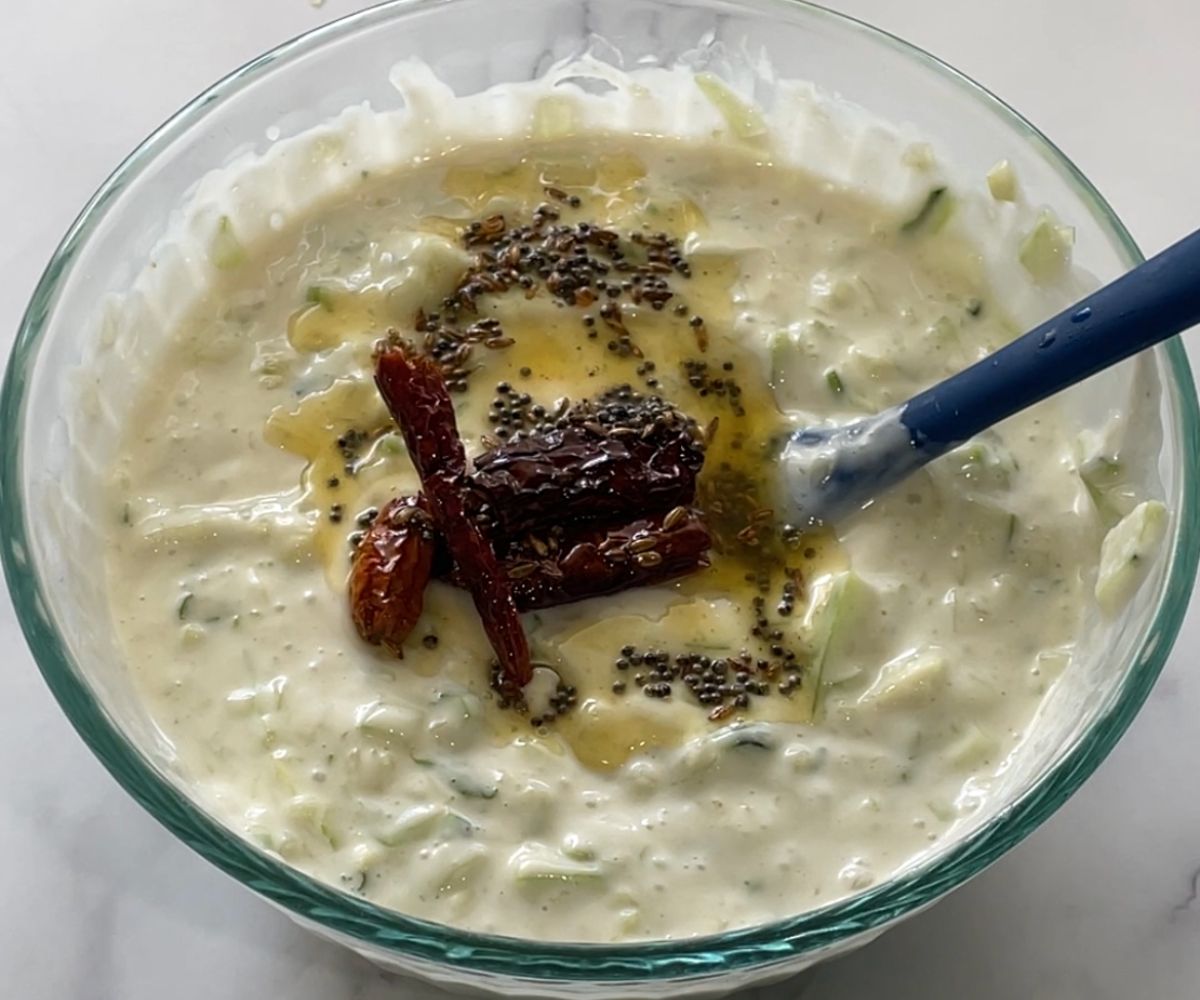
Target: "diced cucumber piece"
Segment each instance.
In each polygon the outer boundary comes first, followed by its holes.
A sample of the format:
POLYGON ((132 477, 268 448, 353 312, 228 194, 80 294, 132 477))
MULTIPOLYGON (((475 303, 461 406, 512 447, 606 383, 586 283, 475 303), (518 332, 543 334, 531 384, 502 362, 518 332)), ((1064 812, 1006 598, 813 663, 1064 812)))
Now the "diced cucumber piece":
POLYGON ((777 391, 787 383, 795 365, 799 358, 799 348, 794 338, 789 332, 782 331, 772 335, 769 346, 770 368, 771 373, 769 381, 772 389, 777 391))
POLYGON ((313 158, 331 162, 342 158, 345 148, 345 141, 342 136, 335 134, 327 134, 316 137, 311 146, 313 158))
POLYGON ((327 841, 330 847, 336 849, 339 845, 340 839, 327 820, 327 804, 325 800, 310 794, 300 794, 292 796, 285 808, 285 813, 288 820, 295 828, 317 834, 327 841))
POLYGON ((639 929, 641 924, 640 910, 635 900, 627 896, 628 902, 617 911, 617 927, 623 936, 633 937, 639 929))
POLYGON ((1017 176, 1014 168, 1008 160, 1000 160, 988 171, 986 178, 989 190, 993 198, 999 201, 1015 201, 1017 197, 1017 176))
MULTIPOLYGON (((290 767, 282 760, 275 757, 272 761, 272 774, 279 788, 285 790, 290 795, 296 793, 296 786, 292 776, 290 767)), ((267 736, 273 736, 273 731, 267 729, 267 736)), ((274 743, 274 738, 268 741, 264 739, 264 743, 274 743)))
POLYGON ((949 802, 943 799, 936 799, 928 802, 927 807, 934 816, 940 821, 944 823, 948 823, 952 822, 957 818, 958 814, 952 802, 949 802))
POLYGON ((1070 264, 1075 231, 1070 227, 1061 224, 1055 215, 1048 210, 1043 210, 1034 226, 1021 242, 1018 254, 1020 262, 1037 284, 1052 284, 1065 274, 1070 264))
POLYGON ((1125 463, 1115 456, 1097 454, 1081 463, 1078 468, 1078 472, 1096 508, 1107 525, 1111 525, 1134 509, 1137 502, 1137 492, 1129 481, 1128 470, 1125 463))
POLYGON ((1071 652, 1067 649, 1050 649, 1041 651, 1036 655, 1033 666, 1030 671, 1029 685, 1031 690, 1038 694, 1044 693, 1064 671, 1070 664, 1072 657, 1071 652))
POLYGON ((857 674, 856 669, 837 655, 840 635, 853 627, 873 598, 875 591, 852 570, 821 576, 810 582, 810 598, 801 626, 804 642, 810 655, 811 669, 806 685, 812 699, 812 709, 814 716, 819 707, 822 686, 845 682, 857 674))
POLYGON ((397 757, 389 750, 373 746, 353 747, 346 756, 350 781, 357 788, 365 792, 376 793, 383 791, 392 781, 397 765, 397 757))
POLYGON ((737 750, 741 749, 770 750, 776 748, 777 736, 769 726, 762 724, 744 724, 740 723, 729 726, 707 737, 712 746, 722 749, 737 750))
POLYGON ((446 842, 433 849, 427 860, 429 868, 433 873, 427 884, 429 890, 437 899, 452 896, 470 887, 483 873, 488 861, 488 849, 481 844, 467 840, 455 840, 446 842))
POLYGON ((952 343, 958 339, 958 329, 955 323, 947 316, 940 316, 928 329, 928 335, 938 342, 945 343, 952 343))
POLYGON ((926 142, 919 142, 909 145, 904 151, 901 158, 904 164, 917 170, 927 171, 936 166, 936 157, 932 146, 926 142))
POLYGON ((278 675, 273 678, 258 685, 256 689, 254 703, 256 711, 262 716, 282 708, 287 681, 286 675, 278 675))
POLYGON ((213 624, 233 617, 237 611, 237 604, 188 590, 180 599, 176 609, 177 618, 181 621, 213 624))
POLYGON ((579 862, 592 862, 596 860, 597 852, 591 844, 576 834, 567 834, 563 839, 560 850, 569 859, 579 862))
POLYGON ((478 718, 483 706, 479 697, 463 688, 455 691, 441 692, 429 711, 426 731, 433 740, 444 748, 459 751, 474 744, 484 734, 478 718))
POLYGON ((499 791, 499 783, 503 776, 499 771, 485 771, 475 772, 455 769, 443 768, 442 770, 450 787, 464 797, 487 799, 495 798, 499 791))
POLYGON ((874 704, 882 707, 905 706, 917 706, 926 702, 944 683, 947 671, 947 661, 939 648, 927 646, 906 653, 890 661, 882 667, 876 681, 857 699, 860 705, 874 704))
POLYGON ((393 847, 425 840, 445 840, 471 836, 478 829, 471 820, 459 813, 437 804, 422 804, 405 810, 397 816, 383 816, 368 826, 374 839, 384 846, 393 847))
POLYGON ((948 760, 960 768, 966 770, 977 770, 994 766, 1001 749, 1000 741, 982 730, 978 725, 968 722, 962 735, 949 746, 945 754, 948 760))
POLYGON ((256 689, 252 687, 244 687, 231 691, 225 698, 225 702, 230 712, 236 715, 243 716, 251 714, 255 706, 256 689))
POLYGON ((1036 657, 1035 666, 1038 675, 1048 682, 1055 680, 1066 668, 1070 664, 1072 657, 1071 652, 1067 649, 1051 649, 1039 652, 1036 657))
POLYGON ((601 862, 574 860, 544 844, 536 842, 527 842, 517 849, 508 860, 508 865, 517 881, 555 880, 570 881, 599 879, 606 875, 601 862))
POLYGON ((1100 566, 1094 593, 1102 611, 1109 616, 1116 615, 1132 596, 1147 574, 1152 560, 1166 533, 1168 514, 1166 507, 1160 501, 1150 500, 1138 505, 1108 532, 1101 546, 1100 566))
POLYGON ((933 234, 941 230, 949 220, 956 206, 956 199, 946 186, 939 186, 929 192, 919 210, 900 227, 901 232, 910 234, 923 233, 933 234))
POLYGON ((424 838, 435 829, 448 813, 446 806, 426 804, 411 807, 396 817, 382 821, 373 828, 373 835, 379 842, 387 846, 396 846, 424 838))
POLYGON ((226 215, 222 215, 218 221, 217 228, 210 246, 209 257, 213 265, 220 270, 231 270, 241 265, 246 260, 246 253, 234 230, 232 220, 226 215))
POLYGON ((993 434, 984 434, 954 452, 957 461, 953 464, 959 475, 976 490, 1007 490, 1018 468, 1015 458, 999 437, 993 434))
POLYGON ((404 740, 415 735, 422 726, 422 720, 420 714, 414 710, 380 701, 375 701, 359 706, 355 713, 355 725, 362 733, 387 742, 393 740, 404 740))
POLYGON ((720 78, 709 72, 703 72, 696 75, 695 80, 698 88, 720 113, 733 134, 742 140, 750 140, 766 135, 767 125, 761 113, 737 96, 720 78))
POLYGON ((415 763, 432 768, 439 778, 453 790, 463 797, 485 799, 493 799, 498 793, 503 776, 501 772, 489 769, 472 770, 441 760, 414 753, 410 756, 415 763))

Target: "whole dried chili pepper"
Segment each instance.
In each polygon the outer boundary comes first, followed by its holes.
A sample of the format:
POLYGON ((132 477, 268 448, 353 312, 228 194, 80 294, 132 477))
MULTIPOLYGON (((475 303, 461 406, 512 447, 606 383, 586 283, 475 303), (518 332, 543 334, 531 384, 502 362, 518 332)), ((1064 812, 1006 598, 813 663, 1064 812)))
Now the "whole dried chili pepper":
POLYGON ((614 525, 647 512, 662 512, 693 501, 697 476, 705 455, 696 424, 656 399, 657 407, 624 408, 621 425, 602 424, 585 409, 576 409, 569 415, 567 425, 530 434, 500 445, 476 458, 467 486, 498 540, 546 527, 550 523, 614 525))
MULTIPOLYGON (((613 531, 591 530, 561 545, 557 554, 541 555, 531 549, 511 554, 503 562, 517 606, 523 611, 560 605, 636 587, 660 583, 707 567, 712 538, 695 510, 678 506, 663 517, 640 519, 613 531)), ((450 569, 450 580, 461 586, 464 582, 456 568, 450 569)))
POLYGON ((358 632, 366 641, 382 645, 402 657, 402 644, 414 628, 422 610, 424 590, 430 577, 437 543, 432 519, 423 498, 402 496, 391 500, 377 516, 355 551, 349 582, 349 593, 352 616, 358 632))
POLYGON ((420 477, 430 515, 474 600, 486 632, 499 661, 506 687, 516 690, 526 685, 532 677, 530 651, 506 575, 476 522, 466 491, 466 456, 457 429, 452 403, 437 363, 394 338, 381 345, 376 354, 376 385, 405 439, 409 454, 420 477))

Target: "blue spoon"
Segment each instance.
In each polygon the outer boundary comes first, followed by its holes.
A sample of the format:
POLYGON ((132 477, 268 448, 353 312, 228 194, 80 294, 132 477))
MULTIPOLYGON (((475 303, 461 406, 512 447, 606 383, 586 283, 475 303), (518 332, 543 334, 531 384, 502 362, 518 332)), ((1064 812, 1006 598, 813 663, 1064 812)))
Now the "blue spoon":
POLYGON ((915 471, 994 424, 1200 322, 1200 230, 1187 237, 976 364, 884 412, 838 427, 801 429, 789 438, 783 450, 785 499, 790 523, 805 525, 835 520, 852 512, 915 471))

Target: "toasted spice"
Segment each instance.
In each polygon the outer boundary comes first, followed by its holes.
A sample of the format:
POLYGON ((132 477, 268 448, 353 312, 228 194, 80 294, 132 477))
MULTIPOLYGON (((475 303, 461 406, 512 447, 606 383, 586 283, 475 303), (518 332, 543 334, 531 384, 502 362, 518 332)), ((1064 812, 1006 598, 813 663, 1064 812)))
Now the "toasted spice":
MULTIPOLYGON (((612 230, 588 222, 560 223, 560 211, 548 203, 535 208, 530 223, 509 227, 503 214, 472 222, 461 232, 464 247, 475 252, 471 263, 452 293, 443 299, 437 311, 420 310, 414 321, 425 351, 438 362, 451 392, 463 392, 473 369, 471 358, 475 345, 499 350, 513 343, 495 317, 478 317, 481 299, 518 289, 529 299, 544 290, 564 306, 586 309, 599 302, 598 317, 610 334, 606 348, 619 356, 641 358, 644 354, 627 325, 626 305, 661 311, 676 295, 671 278, 691 278, 691 268, 677 240, 665 234, 631 233, 627 238, 612 230)), ((578 208, 581 200, 552 185, 544 189, 555 202, 578 208)), ((707 336, 701 316, 691 318, 701 352, 707 349, 707 336)), ((588 337, 597 338, 597 315, 590 312, 580 318, 588 337)))
MULTIPOLYGON (((759 596, 752 602, 753 623, 744 648, 735 656, 712 656, 691 652, 672 653, 658 648, 640 649, 627 643, 613 660, 613 667, 622 675, 635 666, 647 668, 633 677, 645 697, 663 699, 686 693, 692 702, 705 709, 709 721, 720 722, 739 711, 750 709, 755 699, 776 696, 789 697, 803 685, 803 668, 800 655, 788 645, 782 630, 774 626, 767 615, 765 597, 759 596)), ((802 586, 798 571, 790 570, 782 590, 781 603, 794 601, 802 586)), ((613 683, 613 692, 620 694, 626 690, 626 682, 619 676, 613 683)))

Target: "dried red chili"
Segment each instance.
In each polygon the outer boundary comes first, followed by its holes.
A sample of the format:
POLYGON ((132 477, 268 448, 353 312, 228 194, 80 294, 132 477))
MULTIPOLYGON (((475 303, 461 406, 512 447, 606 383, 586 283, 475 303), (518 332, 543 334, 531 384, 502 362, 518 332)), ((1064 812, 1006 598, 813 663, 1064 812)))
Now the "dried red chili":
MULTIPOLYGON (((713 542, 697 511, 679 506, 664 516, 637 520, 613 531, 594 530, 560 545, 557 553, 542 555, 528 546, 508 556, 503 562, 517 606, 523 611, 550 607, 663 582, 709 566, 708 552, 713 542)), ((451 571, 452 581, 463 585, 457 570, 451 571)))
POLYGON ((388 503, 377 516, 355 551, 348 589, 353 620, 360 635, 368 642, 380 644, 402 657, 402 644, 414 628, 422 610, 424 590, 430 577, 437 543, 432 519, 422 498, 398 497, 388 503))
POLYGON ((380 347, 376 356, 376 383, 385 402, 401 430, 422 484, 430 514, 471 595, 500 664, 506 685, 515 689, 525 686, 533 676, 528 644, 508 581, 491 546, 476 523, 466 489, 466 460, 449 394, 437 364, 395 338, 380 347))
POLYGON ((639 395, 626 388, 592 401, 583 401, 553 424, 502 444, 477 457, 467 486, 497 541, 556 524, 615 525, 648 512, 663 512, 691 502, 695 495, 696 478, 704 459, 702 435, 696 423, 659 398, 639 395))

